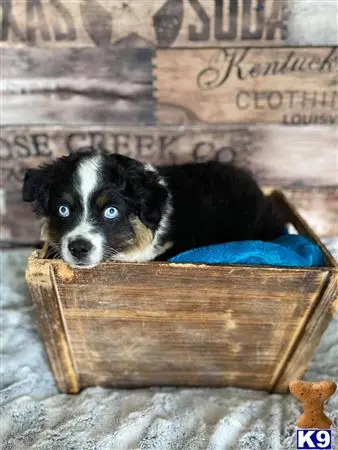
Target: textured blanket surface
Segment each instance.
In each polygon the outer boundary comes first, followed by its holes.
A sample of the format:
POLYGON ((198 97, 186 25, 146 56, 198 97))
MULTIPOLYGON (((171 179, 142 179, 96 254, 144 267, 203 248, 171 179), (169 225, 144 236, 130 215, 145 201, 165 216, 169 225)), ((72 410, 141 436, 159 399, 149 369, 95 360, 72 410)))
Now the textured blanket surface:
POLYGON ((292 235, 287 234, 278 238, 271 242, 267 242, 255 240, 249 241, 242 241, 218 244, 192 249, 179 254, 170 259, 170 262, 179 263, 231 264, 241 264, 266 265, 283 267, 322 267, 325 263, 325 259, 319 247, 313 242, 301 235, 292 235))
MULTIPOLYGON (((29 251, 8 251, 1 254, 1 358, 0 362, 1 378, 1 411, 0 446, 3 450, 16 449, 67 450, 128 450, 132 449, 155 450, 192 450, 207 449, 211 450, 246 449, 250 450, 295 449, 295 421, 301 411, 300 404, 289 395, 270 395, 264 392, 230 388, 216 389, 168 389, 120 390, 97 388, 87 389, 75 397, 58 393, 48 366, 45 353, 37 332, 34 312, 24 279, 24 267, 29 251)), ((338 334, 337 321, 333 319, 306 374, 306 379, 338 378, 338 334)), ((338 393, 328 401, 326 411, 334 421, 334 429, 338 424, 338 393)), ((337 256, 338 240, 334 240, 328 243, 337 256)))

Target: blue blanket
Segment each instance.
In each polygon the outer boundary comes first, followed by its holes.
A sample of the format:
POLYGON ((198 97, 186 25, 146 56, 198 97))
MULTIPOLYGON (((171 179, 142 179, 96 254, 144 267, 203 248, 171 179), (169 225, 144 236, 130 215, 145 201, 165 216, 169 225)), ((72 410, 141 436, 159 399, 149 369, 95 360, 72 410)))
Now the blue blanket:
POLYGON ((325 265, 325 261, 324 256, 318 246, 301 235, 285 235, 280 237, 272 242, 254 241, 242 241, 219 244, 198 248, 186 251, 170 259, 170 262, 179 263, 227 264, 239 264, 262 265, 293 267, 319 267, 325 265))

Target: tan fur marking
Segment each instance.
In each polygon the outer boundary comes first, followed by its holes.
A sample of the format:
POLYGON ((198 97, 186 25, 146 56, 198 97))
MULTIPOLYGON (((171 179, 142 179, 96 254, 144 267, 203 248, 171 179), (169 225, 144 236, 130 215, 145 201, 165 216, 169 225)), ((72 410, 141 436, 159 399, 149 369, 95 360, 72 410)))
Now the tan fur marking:
POLYGON ((64 193, 62 197, 63 197, 63 199, 71 205, 75 204, 74 203, 74 200, 71 194, 67 193, 64 193))
POLYGON ((42 248, 40 249, 39 254, 39 258, 41 259, 45 259, 47 255, 49 246, 49 230, 48 225, 49 225, 47 217, 43 217, 41 221, 41 225, 40 238, 44 243, 42 248))
POLYGON ((146 248, 152 243, 153 237, 153 232, 137 217, 131 218, 131 222, 135 236, 135 243, 123 251, 124 254, 129 257, 133 257, 133 255, 138 253, 146 248))
POLYGON ((100 207, 102 207, 106 205, 110 202, 110 198, 107 193, 102 193, 96 200, 96 204, 100 207))
MULTIPOLYGON (((131 219, 132 226, 135 234, 135 243, 123 251, 123 255, 129 258, 132 258, 138 255, 144 251, 152 244, 154 237, 153 233, 137 216, 131 219)), ((162 245, 163 252, 162 253, 172 247, 173 242, 167 242, 162 245)))
POLYGON ((163 252, 161 253, 163 253, 171 248, 174 244, 173 242, 169 241, 168 241, 162 245, 163 252))

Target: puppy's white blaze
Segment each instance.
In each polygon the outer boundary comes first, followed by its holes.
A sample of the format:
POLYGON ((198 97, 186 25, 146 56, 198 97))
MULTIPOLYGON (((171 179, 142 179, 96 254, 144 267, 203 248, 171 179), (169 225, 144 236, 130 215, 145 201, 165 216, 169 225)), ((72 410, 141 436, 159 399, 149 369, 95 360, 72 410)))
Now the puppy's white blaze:
POLYGON ((91 195, 94 191, 98 184, 101 159, 99 155, 98 155, 91 158, 85 159, 79 166, 77 170, 78 184, 77 188, 79 192, 84 210, 83 219, 84 223, 88 218, 89 204, 89 200, 91 195))
POLYGON ((103 237, 98 233, 94 231, 90 219, 90 198, 98 184, 100 169, 101 157, 99 155, 85 159, 79 166, 76 174, 78 181, 76 188, 80 197, 83 210, 82 216, 78 225, 71 231, 64 236, 61 245, 62 256, 66 262, 72 265, 76 265, 76 262, 68 249, 69 241, 76 238, 76 237, 86 239, 91 243, 93 247, 87 260, 88 267, 98 264, 102 260, 103 254, 103 237))

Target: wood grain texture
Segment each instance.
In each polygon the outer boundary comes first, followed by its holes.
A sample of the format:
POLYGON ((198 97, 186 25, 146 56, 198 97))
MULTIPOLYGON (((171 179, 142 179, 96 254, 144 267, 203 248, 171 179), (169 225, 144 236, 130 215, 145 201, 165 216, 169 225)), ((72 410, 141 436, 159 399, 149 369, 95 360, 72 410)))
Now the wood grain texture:
POLYGON ((265 389, 270 388, 271 378, 289 340, 302 324, 302 319, 308 312, 326 277, 326 271, 302 271, 225 267, 184 266, 165 264, 104 264, 90 272, 72 271, 59 262, 52 262, 56 275, 56 280, 71 350, 79 375, 81 386, 90 385, 136 386, 153 385, 232 385, 265 389))
POLYGON ((250 48, 196 49, 183 50, 169 49, 158 50, 154 61, 155 69, 155 78, 154 87, 157 100, 157 118, 160 123, 165 124, 196 123, 200 122, 209 123, 281 123, 289 125, 328 124, 336 124, 338 100, 337 83, 337 47, 322 47, 320 48, 250 48))
POLYGON ((304 328, 292 347, 290 356, 279 377, 272 386, 272 390, 276 392, 286 392, 290 381, 301 377, 307 368, 313 354, 320 341, 322 335, 326 329, 332 317, 333 308, 337 308, 338 292, 338 272, 332 272, 328 277, 321 290, 318 294, 318 298, 316 303, 304 328))
POLYGON ((26 272, 26 279, 36 308, 38 328, 45 345, 51 367, 58 386, 62 391, 70 393, 76 393, 79 389, 78 379, 75 370, 73 358, 66 333, 64 320, 59 302, 59 296, 53 271, 53 266, 46 264, 40 264, 39 260, 36 265, 32 266, 29 263, 26 272))
POLYGON ((154 123, 154 100, 152 94, 152 76, 151 59, 154 55, 154 51, 150 49, 135 48, 127 49, 116 48, 104 49, 49 49, 26 48, 22 49, 1 49, 2 79, 0 89, 2 100, 2 125, 39 124, 67 124, 71 123, 92 124, 98 123, 103 124, 121 123, 134 124, 147 124, 154 123))
POLYGON ((8 46, 71 47, 105 47, 113 45, 128 47, 132 46, 189 47, 221 46, 232 45, 283 45, 288 36, 287 29, 289 14, 286 0, 224 0, 216 2, 212 0, 160 0, 135 1, 129 0, 92 0, 84 2, 80 0, 67 1, 63 0, 3 0, 1 5, 2 13, 2 26, 0 36, 0 45, 4 47, 8 46))
POLYGON ((333 186, 338 184, 338 156, 337 151, 338 139, 336 126, 308 127, 295 127, 254 125, 248 126, 217 126, 187 125, 180 127, 151 126, 147 127, 135 126, 71 126, 25 126, 1 127, 0 132, 0 150, 3 187, 10 191, 20 188, 23 170, 92 145, 97 150, 106 149, 110 152, 124 154, 128 156, 158 165, 192 162, 201 162, 213 159, 233 163, 251 170, 262 185, 293 187, 308 187, 333 186))
POLYGON ((325 246, 320 240, 303 217, 281 192, 276 191, 271 194, 275 200, 280 205, 287 204, 286 213, 286 217, 291 221, 297 232, 312 240, 322 251, 326 258, 327 264, 332 267, 321 288, 318 292, 316 300, 307 314, 303 319, 303 324, 298 334, 297 332, 290 341, 283 358, 279 363, 271 382, 271 390, 275 392, 284 392, 288 390, 289 384, 293 379, 300 379, 307 368, 309 362, 322 336, 330 321, 336 314, 338 306, 338 263, 325 246))

